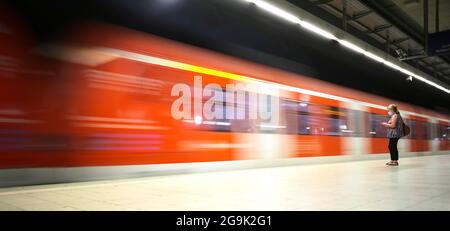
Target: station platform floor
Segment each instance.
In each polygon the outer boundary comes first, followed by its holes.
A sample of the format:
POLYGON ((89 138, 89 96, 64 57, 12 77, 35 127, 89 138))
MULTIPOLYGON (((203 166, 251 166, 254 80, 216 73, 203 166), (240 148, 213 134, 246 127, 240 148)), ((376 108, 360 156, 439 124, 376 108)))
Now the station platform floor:
POLYGON ((30 210, 37 211, 60 210, 185 210, 193 211, 204 210, 358 210, 450 210, 450 155, 434 155, 430 156, 404 158, 400 160, 400 166, 386 166, 384 160, 357 161, 341 163, 266 168, 160 176, 117 180, 31 186, 0 189, 0 210, 30 210))

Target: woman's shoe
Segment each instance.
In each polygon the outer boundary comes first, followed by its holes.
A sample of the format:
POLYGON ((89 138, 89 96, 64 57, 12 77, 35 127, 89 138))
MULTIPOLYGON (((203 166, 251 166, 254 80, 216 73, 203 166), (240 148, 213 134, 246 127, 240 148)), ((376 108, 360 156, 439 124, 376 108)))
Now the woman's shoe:
POLYGON ((392 166, 398 166, 399 165, 398 162, 390 161, 392 162, 389 162, 385 165, 392 166))

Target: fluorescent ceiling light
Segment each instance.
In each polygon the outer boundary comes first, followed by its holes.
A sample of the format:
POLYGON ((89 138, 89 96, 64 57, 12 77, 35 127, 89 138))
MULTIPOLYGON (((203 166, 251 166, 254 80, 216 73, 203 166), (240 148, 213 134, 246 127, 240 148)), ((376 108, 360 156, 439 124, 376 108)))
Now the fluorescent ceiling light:
POLYGON ((414 73, 403 68, 400 69, 401 72, 410 76, 414 76, 414 73))
POLYGON ((253 3, 259 7, 275 15, 293 23, 298 24, 307 29, 326 38, 331 39, 337 39, 334 35, 308 22, 304 21, 293 15, 273 5, 261 0, 243 0, 245 1, 253 3))
POLYGON ((365 53, 364 51, 364 55, 378 62, 379 62, 383 63, 384 61, 384 59, 370 52, 366 51, 365 53))
POLYGON ((386 60, 383 62, 383 63, 388 66, 392 68, 393 69, 399 70, 400 72, 401 67, 400 67, 397 65, 393 63, 386 60))
POLYGON ((332 34, 310 23, 305 21, 301 21, 300 24, 303 27, 309 30, 326 38, 334 40, 337 40, 337 38, 332 34))
POLYGON ((243 1, 250 2, 267 11, 282 18, 293 23, 298 24, 304 28, 309 30, 313 32, 326 38, 338 41, 342 45, 356 52, 363 54, 369 58, 378 62, 380 62, 391 68, 418 79, 447 93, 450 93, 450 90, 421 76, 417 75, 412 72, 405 69, 399 66, 368 51, 366 51, 362 48, 350 42, 345 40, 339 39, 333 34, 314 25, 306 21, 302 20, 296 16, 263 0, 241 0, 243 1))
POLYGON ((300 23, 301 20, 297 17, 275 6, 264 1, 258 0, 245 0, 245 1, 253 3, 259 7, 271 13, 287 20, 294 23, 300 23))
POLYGON ((346 47, 359 53, 365 54, 365 50, 358 46, 354 44, 344 40, 338 40, 339 43, 346 47))

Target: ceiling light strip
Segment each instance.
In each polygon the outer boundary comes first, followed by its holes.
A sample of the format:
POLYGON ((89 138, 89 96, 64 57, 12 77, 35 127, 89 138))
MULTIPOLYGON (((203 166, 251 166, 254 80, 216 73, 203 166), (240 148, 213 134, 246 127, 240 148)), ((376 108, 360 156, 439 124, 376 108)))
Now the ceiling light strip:
POLYGON ((298 24, 304 28, 321 36, 332 40, 336 40, 340 44, 358 53, 364 54, 364 55, 373 60, 382 63, 391 68, 399 71, 409 76, 411 76, 423 82, 439 89, 445 92, 450 94, 450 90, 440 85, 412 72, 401 67, 395 64, 364 49, 361 47, 343 39, 339 39, 331 33, 309 22, 302 20, 294 15, 274 5, 262 0, 241 0, 243 1, 250 2, 272 14, 273 14, 293 23, 298 24))

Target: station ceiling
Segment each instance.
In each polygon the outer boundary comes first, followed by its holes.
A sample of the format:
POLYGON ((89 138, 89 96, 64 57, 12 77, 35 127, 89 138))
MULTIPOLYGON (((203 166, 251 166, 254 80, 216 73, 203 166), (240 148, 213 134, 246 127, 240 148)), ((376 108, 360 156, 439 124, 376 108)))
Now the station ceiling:
MULTIPOLYGON (((345 30, 349 33, 388 53, 394 57, 419 69, 450 86, 450 55, 434 56, 428 56, 425 51, 424 14, 424 0, 312 0, 287 0, 291 3, 315 15, 328 22, 345 30)), ((437 4, 437 0, 428 0, 428 32, 432 33, 436 32, 436 6, 438 5, 439 13, 439 18, 438 23, 439 27, 439 31, 450 29, 450 1, 441 0, 437 4)))
MULTIPOLYGON (((428 8, 429 14, 429 32, 432 33, 436 32, 436 23, 435 19, 436 15, 436 7, 438 4, 439 11, 438 16, 439 14, 439 31, 450 30, 450 1, 446 0, 429 0, 429 4, 428 8)), ((392 0, 393 3, 403 11, 415 22, 422 28, 424 24, 423 4, 423 0, 392 0)))

